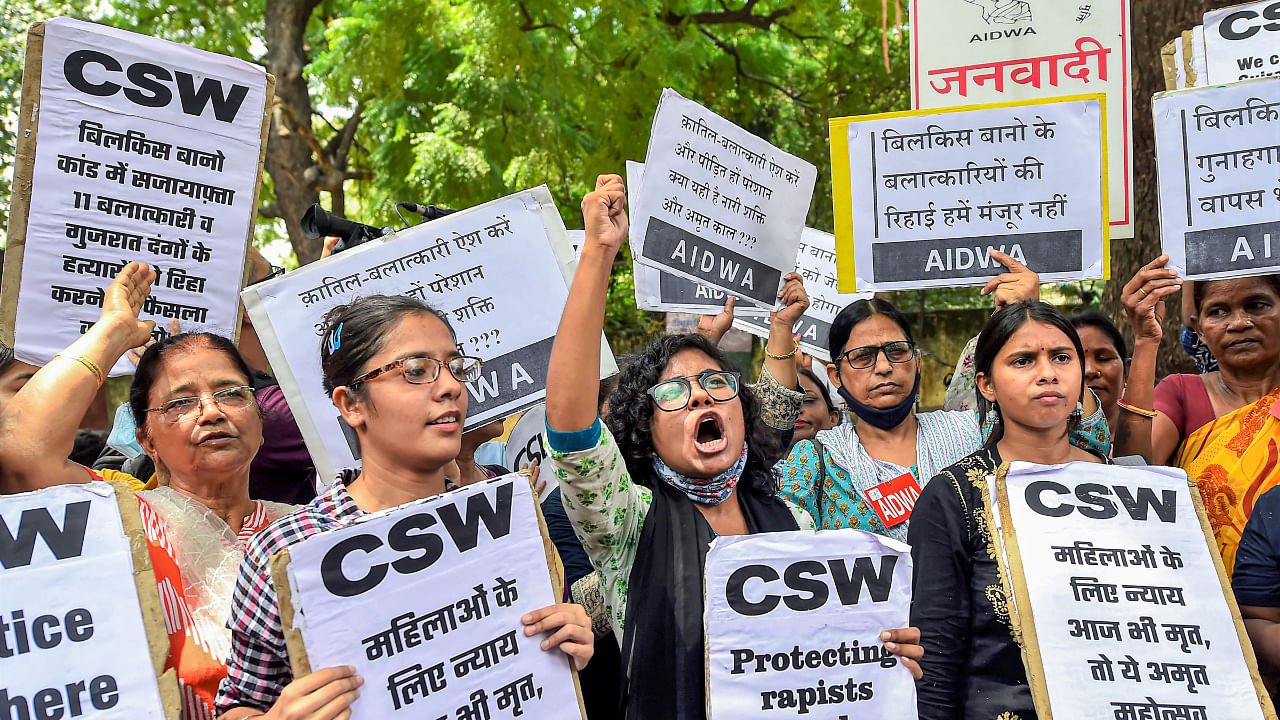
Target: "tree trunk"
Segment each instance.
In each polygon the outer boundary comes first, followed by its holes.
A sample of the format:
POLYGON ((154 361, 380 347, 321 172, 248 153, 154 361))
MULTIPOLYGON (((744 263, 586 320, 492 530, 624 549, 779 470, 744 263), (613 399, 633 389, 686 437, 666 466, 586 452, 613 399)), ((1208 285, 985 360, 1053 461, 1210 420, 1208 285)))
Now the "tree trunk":
MULTIPOLYGON (((1111 244, 1111 280, 1105 288, 1101 302, 1102 310, 1121 325, 1127 338, 1132 339, 1120 301, 1120 291, 1139 268, 1161 253, 1154 134, 1150 100, 1154 94, 1165 90, 1159 51, 1165 43, 1202 22, 1204 12, 1228 3, 1217 0, 1133 0, 1131 7, 1133 99, 1132 118, 1135 230, 1134 239, 1113 240, 1111 244)), ((1157 362, 1157 378, 1175 372, 1195 372, 1194 364, 1180 348, 1179 339, 1182 326, 1179 295, 1166 299, 1164 335, 1157 362)))

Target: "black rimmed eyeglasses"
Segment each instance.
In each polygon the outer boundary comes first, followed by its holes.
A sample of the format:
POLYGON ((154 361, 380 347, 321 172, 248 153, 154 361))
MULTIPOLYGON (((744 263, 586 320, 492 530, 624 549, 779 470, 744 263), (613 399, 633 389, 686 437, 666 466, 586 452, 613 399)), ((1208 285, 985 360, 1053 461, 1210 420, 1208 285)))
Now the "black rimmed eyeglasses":
POLYGON ((688 406, 692 395, 691 379, 695 379, 700 387, 715 401, 720 402, 729 400, 739 395, 740 379, 739 373, 730 371, 706 370, 696 375, 673 378, 659 383, 650 388, 647 392, 660 410, 668 412, 678 411, 688 406))
POLYGON ((883 352, 886 358, 890 363, 901 364, 910 361, 916 355, 916 346, 914 342, 905 340, 891 342, 877 346, 865 346, 853 348, 841 354, 840 357, 853 369, 865 369, 873 367, 877 362, 879 354, 883 352))

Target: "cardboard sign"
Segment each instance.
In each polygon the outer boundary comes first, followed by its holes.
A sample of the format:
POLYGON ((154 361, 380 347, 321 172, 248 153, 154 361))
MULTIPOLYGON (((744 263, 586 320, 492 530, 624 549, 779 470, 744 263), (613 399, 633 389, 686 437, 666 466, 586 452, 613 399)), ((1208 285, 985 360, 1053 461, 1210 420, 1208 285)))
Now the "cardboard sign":
POLYGON ((1204 14, 1204 46, 1209 84, 1229 83, 1248 79, 1280 75, 1280 0, 1263 0, 1219 9, 1204 14))
POLYGON ((126 717, 159 720, 178 720, 178 688, 173 670, 163 673, 169 642, 136 500, 129 488, 96 481, 83 485, 59 485, 40 491, 0 496, 0 631, 0 718, 31 718, 75 717, 88 720, 126 717))
POLYGON ((908 625, 912 576, 909 547, 891 538, 851 529, 720 536, 713 541, 706 560, 704 626, 706 635, 708 720, 757 720, 761 718, 890 718, 910 720, 916 717, 915 683, 908 669, 883 647, 879 633, 908 625))
POLYGON ((906 473, 886 482, 868 488, 866 495, 878 517, 886 527, 892 527, 909 520, 915 503, 920 496, 921 488, 912 473, 906 473))
POLYGON ((1038 273, 1043 281, 1107 278, 1109 270, 1108 231, 1106 207, 1105 114, 1101 96, 831 119, 832 166, 839 287, 842 291, 897 290, 983 284, 1007 270, 989 257, 991 249, 1002 250, 1038 273))
MULTIPOLYGON (((512 428, 505 445, 505 460, 507 468, 514 473, 522 470, 537 462, 542 465, 547 452, 544 438, 546 426, 545 415, 545 402, 531 408, 524 413, 512 428)), ((550 475, 544 475, 543 479, 548 480, 539 495, 539 503, 545 500, 558 485, 550 475)))
POLYGON ((816 167, 767 143, 672 90, 665 89, 655 115, 638 206, 632 209, 632 242, 635 261, 737 295, 768 309, 774 307, 783 275, 790 269, 812 196, 816 175, 816 167))
MULTIPOLYGON (((150 263, 157 271, 156 281, 140 315, 156 322, 155 337, 167 337, 170 318, 179 320, 184 330, 205 329, 232 337, 238 332, 240 316, 238 291, 254 223, 272 82, 260 66, 154 38, 62 17, 34 26, 29 34, 13 204, 0 310, 0 339, 13 344, 18 360, 42 366, 97 321, 105 291, 116 274, 132 259, 150 263)), ((132 373, 133 364, 123 357, 109 372, 113 375, 132 373)))
POLYGON ((1063 97, 1078 94, 1105 93, 1107 110, 1106 147, 1110 232, 1112 237, 1133 237, 1131 141, 1130 0, 1115 0, 1075 3, 1046 0, 1015 0, 984 2, 957 0, 911 0, 910 21, 912 108, 922 110, 996 102, 1063 97))
POLYGON ((1110 718, 1175 717, 1274 720, 1276 715, 1258 675, 1255 661, 1197 492, 1181 469, 1158 467, 1124 467, 1075 462, 1055 467, 1016 463, 998 472, 995 481, 1003 539, 1037 714, 1047 718, 1110 718))
POLYGON ((1170 254, 1169 265, 1187 279, 1203 280, 1274 272, 1280 268, 1280 78, 1267 78, 1220 86, 1161 93, 1153 99, 1163 252, 1170 254))
MULTIPOLYGON (((481 358, 484 363, 481 379, 467 384, 466 430, 509 416, 543 400, 551 348, 567 295, 573 259, 561 218, 545 185, 374 240, 243 291, 245 303, 298 423, 321 480, 330 483, 338 470, 358 466, 355 440, 321 386, 319 319, 331 308, 371 294, 402 294, 415 297, 445 313, 455 332, 460 353, 481 358)), ((600 339, 602 378, 617 371, 604 336, 600 339)))
POLYGON ((526 613, 558 602, 549 567, 549 544, 527 478, 521 475, 508 475, 364 517, 344 527, 313 536, 289 549, 287 562, 272 562, 277 588, 287 578, 289 613, 281 612, 285 627, 300 633, 304 657, 290 657, 295 667, 317 668, 351 664, 366 683, 351 708, 353 718, 521 717, 582 720, 576 673, 561 650, 542 651, 542 636, 526 637, 520 619, 526 613))
MULTIPOLYGON (((799 338, 800 346, 803 351, 829 363, 828 337, 832 323, 841 310, 856 300, 873 298, 873 293, 839 293, 834 235, 805 227, 799 247, 794 270, 804 278, 804 285, 810 299, 810 306, 794 326, 793 331, 799 338)), ((739 310, 735 308, 734 327, 762 338, 768 339, 770 328, 768 314, 745 307, 739 310)))

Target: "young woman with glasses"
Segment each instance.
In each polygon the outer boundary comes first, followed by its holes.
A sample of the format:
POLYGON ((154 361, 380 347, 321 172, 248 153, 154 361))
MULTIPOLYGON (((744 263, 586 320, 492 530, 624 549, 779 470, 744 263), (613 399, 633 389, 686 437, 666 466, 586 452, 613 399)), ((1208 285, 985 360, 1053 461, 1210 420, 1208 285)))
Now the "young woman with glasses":
MULTIPOLYGON (((858 300, 840 311, 829 332, 829 350, 835 362, 827 368, 829 376, 856 421, 817 433, 813 440, 796 443, 781 471, 781 494, 807 510, 823 528, 856 528, 906 540, 909 520, 879 516, 869 501, 878 494, 913 485, 915 494, 937 473, 977 449, 983 440, 978 416, 972 411, 914 412, 920 383, 920 353, 907 320, 893 304, 880 299, 858 300), (905 476, 909 479, 890 485, 885 484, 905 476)), ((982 294, 992 294, 998 309, 1023 299, 1038 297, 1038 275, 1005 254, 992 251, 992 257, 1010 269, 983 287, 982 294)), ((1086 401, 1087 433, 1106 423, 1091 395, 1086 401)))
MULTIPOLYGON (((317 533, 341 526, 366 515, 446 491, 445 468, 458 456, 467 404, 466 382, 479 378, 481 360, 461 355, 448 319, 413 297, 373 295, 333 309, 325 315, 321 357, 323 385, 343 419, 354 431, 361 451, 362 470, 338 479, 331 489, 306 506, 268 526, 249 543, 234 594, 230 619, 233 642, 227 663, 228 673, 216 700, 221 719, 232 720, 255 717, 319 720, 347 717, 362 681, 347 667, 327 668, 294 680, 290 667, 269 565, 272 555, 317 533)), ((534 611, 523 618, 525 635, 548 633, 541 647, 570 654, 581 669, 592 655, 594 643, 590 620, 581 605, 561 604, 534 611)))
MULTIPOLYGON (((653 343, 622 372, 604 424, 597 415, 599 349, 611 268, 628 229, 623 184, 617 175, 604 175, 583 202, 586 239, 554 345, 547 381, 547 419, 550 468, 560 484, 564 507, 595 567, 601 572, 609 621, 621 642, 623 674, 620 718, 704 719, 706 712, 703 630, 703 568, 709 543, 716 536, 814 528, 808 514, 779 498, 771 466, 799 412, 802 395, 796 388, 792 325, 808 304, 798 276, 788 276, 766 348, 767 365, 755 390, 746 387, 715 345, 701 335, 672 335, 653 343), (766 408, 761 396, 774 398, 766 408)), ((888 649, 908 657, 919 657, 914 630, 887 631, 888 649)), ((904 658, 903 663, 915 673, 915 662, 904 658)))

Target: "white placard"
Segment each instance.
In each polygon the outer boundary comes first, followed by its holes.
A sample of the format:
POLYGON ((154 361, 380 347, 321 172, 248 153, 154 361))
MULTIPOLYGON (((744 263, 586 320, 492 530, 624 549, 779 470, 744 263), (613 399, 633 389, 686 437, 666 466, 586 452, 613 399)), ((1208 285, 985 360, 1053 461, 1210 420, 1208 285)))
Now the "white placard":
MULTIPOLYGON (((837 272, 835 258, 835 238, 831 234, 805 227, 796 261, 794 271, 802 275, 805 287, 810 299, 810 306, 794 326, 793 332, 799 336, 801 350, 829 363, 828 337, 832 322, 842 309, 856 300, 873 298, 875 293, 839 293, 837 289, 837 272)), ((733 327, 763 338, 768 338, 770 329, 768 315, 751 309, 735 313, 733 327)))
POLYGON ((941 108, 986 103, 1105 92, 1107 112, 1109 213, 1112 237, 1127 238, 1133 235, 1131 141, 1130 0, 1107 0, 1079 3, 1050 0, 1008 0, 996 3, 956 0, 911 0, 910 21, 912 108, 918 109, 941 108))
POLYGON ((774 307, 783 275, 790 270, 817 178, 814 165, 780 150, 668 88, 662 94, 653 124, 638 207, 634 208, 632 242, 637 261, 748 299, 763 307, 774 307))
MULTIPOLYGON (((546 457, 545 430, 546 426, 545 413, 545 402, 528 409, 513 426, 505 445, 505 464, 512 473, 528 467, 534 462, 540 462, 546 457)), ((544 501, 558 485, 554 482, 547 482, 539 496, 539 502, 544 501)), ((550 475, 545 475, 544 479, 551 479, 550 475)), ((552 472, 548 467, 545 472, 552 472)))
POLYGON ((709 720, 757 720, 761 718, 890 718, 910 720, 916 717, 915 683, 909 670, 884 648, 879 636, 883 631, 908 626, 912 576, 909 546, 890 538, 852 529, 800 531, 716 537, 707 555, 705 581, 705 619, 709 720))
POLYGON ((1280 0, 1263 0, 1214 10, 1204 14, 1204 47, 1207 64, 1208 83, 1219 84, 1280 74, 1280 0))
POLYGON ((1002 250, 1037 272, 1043 281, 1104 278, 1107 236, 1103 202, 1102 107, 1098 99, 1063 99, 999 107, 870 117, 850 122, 847 127, 857 291, 897 290, 982 284, 1008 270, 988 256, 991 249, 1002 250))
MULTIPOLYGON (((573 257, 560 216, 545 185, 376 239, 244 291, 245 304, 300 427, 320 479, 330 483, 340 469, 359 466, 353 433, 346 427, 321 385, 319 321, 328 309, 371 294, 402 294, 416 297, 447 314, 462 353, 479 357, 485 362, 481 378, 468 384, 468 406, 464 425, 467 430, 508 416, 543 400, 551 348, 565 302, 573 257)), ((604 337, 600 340, 602 378, 617 371, 604 337)))
POLYGON ((1052 716, 1067 718, 1177 717, 1263 719, 1258 698, 1232 614, 1204 527, 1193 503, 1185 473, 1177 468, 1107 466, 1082 462, 1050 467, 1014 462, 1005 479, 1008 519, 1016 543, 1015 582, 1020 568, 1030 605, 1020 616, 1032 618, 1052 716))
POLYGON ((520 717, 582 720, 574 679, 566 654, 539 649, 543 636, 525 637, 521 618, 525 613, 556 604, 532 492, 524 475, 507 475, 363 518, 342 528, 316 535, 290 548, 288 571, 295 616, 311 668, 353 665, 366 682, 351 709, 354 718, 520 717), (489 708, 480 714, 464 715, 464 710, 483 706, 489 708))
MULTIPOLYGON (((152 660, 134 573, 133 550, 122 524, 120 508, 111 484, 96 482, 83 485, 61 485, 44 490, 0 497, 0 651, 0 718, 75 717, 91 720, 99 718, 166 718, 152 660)), ((153 628, 154 636, 164 638, 164 627, 153 628)))
POLYGON ((1212 279, 1273 272, 1280 268, 1280 78, 1268 78, 1225 85, 1157 94, 1152 103, 1155 128, 1163 252, 1170 255, 1169 265, 1187 279, 1212 279))
MULTIPOLYGON (((159 274, 140 316, 157 322, 155 337, 166 337, 170 318, 177 318, 185 330, 201 328, 232 337, 239 320, 238 292, 254 220, 267 81, 264 68, 228 57, 92 23, 58 17, 45 23, 37 144, 15 327, 15 351, 20 360, 41 366, 96 322, 106 289, 117 272, 131 259, 151 263, 159 274)), ((110 370, 112 375, 130 374, 134 366, 124 357, 110 370)))

